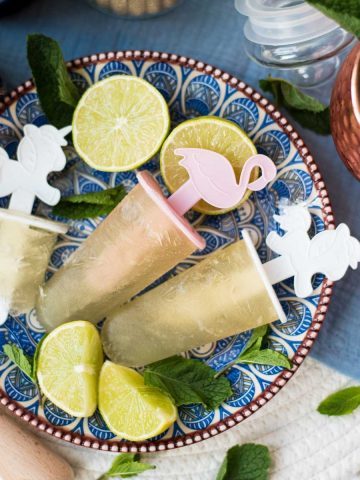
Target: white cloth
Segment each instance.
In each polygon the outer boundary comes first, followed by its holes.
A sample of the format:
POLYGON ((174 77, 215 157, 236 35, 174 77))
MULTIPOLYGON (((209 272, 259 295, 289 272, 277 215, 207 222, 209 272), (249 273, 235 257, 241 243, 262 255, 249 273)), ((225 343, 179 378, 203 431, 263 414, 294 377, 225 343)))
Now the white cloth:
MULTIPOLYGON (((314 480, 355 480, 360 478, 360 409, 351 415, 342 417, 329 417, 318 414, 316 408, 320 401, 329 394, 354 383, 350 379, 326 367, 312 359, 307 359, 297 373, 284 388, 266 405, 244 422, 226 432, 195 445, 181 448, 176 450, 148 455, 142 455, 143 461, 156 465, 156 470, 146 472, 138 478, 150 480, 215 480, 217 471, 228 448, 238 443, 256 442, 266 445, 270 448, 272 460, 270 480, 291 480, 295 479, 314 480)), ((77 480, 95 480, 107 470, 115 455, 65 444, 42 434, 42 438, 55 450, 68 460, 74 468, 77 480)))

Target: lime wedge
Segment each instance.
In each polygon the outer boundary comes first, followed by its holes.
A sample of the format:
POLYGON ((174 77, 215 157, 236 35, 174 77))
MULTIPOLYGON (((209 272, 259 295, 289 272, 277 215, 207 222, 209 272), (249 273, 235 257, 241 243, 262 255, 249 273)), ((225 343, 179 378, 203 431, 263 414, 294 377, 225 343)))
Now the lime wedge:
POLYGON ((69 414, 78 417, 89 417, 95 412, 97 405, 97 390, 99 373, 103 362, 103 353, 99 333, 94 325, 85 321, 74 321, 60 326, 54 330, 46 337, 41 346, 38 361, 37 376, 40 388, 44 395, 57 406, 69 414))
POLYGON ((168 396, 163 393, 159 389, 145 385, 143 376, 134 370, 106 361, 103 366, 100 374, 99 389, 99 409, 109 429, 122 438, 133 441, 141 441, 160 434, 175 422, 177 415, 177 409, 168 396))
POLYGON ((81 158, 93 168, 104 171, 125 171, 133 169, 143 164, 158 152, 169 130, 170 120, 167 103, 159 91, 146 81, 140 78, 126 75, 115 75, 96 83, 87 90, 81 98, 74 113, 72 130, 74 146, 81 158))
MULTIPOLYGON (((244 131, 234 123, 221 118, 208 116, 209 117, 200 117, 183 122, 173 130, 164 143, 162 148, 160 157, 161 173, 168 188, 172 193, 178 189, 181 185, 187 181, 189 177, 187 172, 183 167, 179 165, 180 157, 174 154, 175 149, 185 147, 202 148, 212 150, 225 156, 231 163, 234 169, 237 180, 239 180, 242 168, 246 160, 251 156, 257 153, 256 148, 244 131)), ((212 206, 204 201, 199 201, 193 209, 204 214, 216 215, 224 213, 233 209, 220 209, 212 206)), ((258 169, 254 169, 251 177, 251 181, 255 180, 260 175, 258 169)), ((243 203, 251 193, 249 189, 239 204, 243 203)))

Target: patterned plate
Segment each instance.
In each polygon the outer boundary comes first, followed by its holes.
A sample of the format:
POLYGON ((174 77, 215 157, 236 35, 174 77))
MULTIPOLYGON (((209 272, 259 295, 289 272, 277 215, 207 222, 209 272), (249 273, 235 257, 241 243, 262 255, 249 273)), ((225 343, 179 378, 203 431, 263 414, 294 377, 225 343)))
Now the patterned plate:
MULTIPOLYGON (((282 198, 292 202, 305 201, 309 204, 313 220, 312 234, 332 225, 333 219, 329 199, 322 179, 308 150, 293 128, 269 102, 241 81, 204 63, 182 57, 154 52, 129 51, 95 55, 71 62, 70 66, 72 77, 82 91, 89 85, 112 74, 136 75, 145 78, 161 92, 169 104, 173 125, 191 117, 203 115, 217 115, 235 122, 247 132, 257 146, 258 151, 271 157, 277 165, 277 178, 268 189, 254 195, 237 210, 222 216, 210 217, 192 213, 189 218, 206 241, 206 248, 190 257, 158 281, 160 282, 197 262, 216 249, 221 248, 240 238, 242 228, 250 228, 263 262, 272 257, 264 242, 266 234, 277 227, 272 218, 282 198)), ((237 424, 254 412, 274 396, 293 374, 309 351, 324 318, 331 293, 331 285, 318 276, 314 280, 315 293, 307 299, 299 299, 294 294, 292 280, 284 282, 275 288, 288 318, 285 324, 275 323, 271 326, 270 347, 286 354, 294 360, 293 371, 285 371, 280 368, 255 365, 239 365, 231 369, 228 375, 234 393, 221 407, 214 411, 191 405, 180 408, 178 421, 162 435, 149 441, 136 444, 115 437, 108 429, 99 413, 88 419, 75 418, 65 413, 47 400, 41 405, 36 387, 4 354, 0 353, 0 402, 31 424, 59 438, 93 448, 115 451, 148 451, 163 450, 190 444, 208 438, 237 424)), ((13 159, 25 123, 40 125, 47 121, 39 105, 38 97, 31 82, 27 82, 11 94, 0 107, 0 143, 13 159)), ((78 159, 73 148, 66 147, 68 162, 66 170, 59 175, 54 176, 53 183, 66 195, 100 190, 122 183, 128 191, 135 186, 135 172, 119 173, 104 173, 93 170, 78 159)), ((18 316, 10 316, 0 330, 0 345, 10 341, 20 345, 30 356, 44 333, 34 310, 18 316)), ((239 355, 251 333, 247 332, 192 350, 188 355, 202 360, 218 371, 239 355)), ((89 219, 85 221, 71 221, 68 233, 60 237, 52 256, 48 271, 50 276, 96 227, 102 219, 89 219)), ((144 166, 161 182, 158 159, 154 158, 144 166)), ((40 203, 36 207, 37 214, 51 217, 51 209, 40 203)), ((7 206, 7 201, 2 201, 1 206, 7 206)))

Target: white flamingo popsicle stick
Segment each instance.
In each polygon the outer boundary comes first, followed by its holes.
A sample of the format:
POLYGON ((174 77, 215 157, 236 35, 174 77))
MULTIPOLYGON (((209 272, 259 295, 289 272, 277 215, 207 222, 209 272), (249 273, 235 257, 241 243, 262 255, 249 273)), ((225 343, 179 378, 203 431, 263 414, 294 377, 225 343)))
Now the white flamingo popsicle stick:
POLYGON ((242 169, 239 182, 238 184, 231 164, 224 156, 213 151, 197 148, 180 148, 175 150, 175 154, 183 157, 179 164, 185 168, 190 176, 189 180, 178 189, 173 195, 168 198, 168 202, 175 211, 180 215, 182 215, 192 208, 198 201, 202 199, 213 206, 224 209, 234 207, 241 201, 247 190, 258 191, 264 188, 276 175, 276 167, 272 161, 267 156, 259 154, 250 157, 245 163, 242 169), (262 173, 261 177, 250 183, 251 172, 257 167, 261 168, 262 173))
MULTIPOLYGON (((324 230, 311 239, 307 233, 311 225, 311 215, 306 207, 293 205, 285 207, 283 215, 275 215, 274 217, 286 233, 282 237, 275 232, 271 232, 266 239, 267 245, 280 256, 262 265, 267 281, 273 285, 294 276, 294 290, 297 297, 304 298, 311 295, 313 291, 311 279, 315 273, 323 273, 330 281, 337 281, 344 276, 350 265, 352 269, 356 269, 360 260, 360 242, 350 235, 350 231, 347 225, 341 223, 335 230, 324 230)), ((248 237, 247 231, 244 237, 248 237)))

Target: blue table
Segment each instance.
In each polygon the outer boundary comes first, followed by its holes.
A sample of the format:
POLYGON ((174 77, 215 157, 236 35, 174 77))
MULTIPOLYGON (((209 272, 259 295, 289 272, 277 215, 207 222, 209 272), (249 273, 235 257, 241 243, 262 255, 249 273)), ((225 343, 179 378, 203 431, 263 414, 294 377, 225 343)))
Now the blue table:
MULTIPOLYGON (((244 18, 235 11, 232 0, 185 0, 183 6, 164 16, 144 21, 124 20, 101 13, 80 0, 38 0, 17 14, 0 20, 0 74, 9 89, 22 82, 31 75, 26 60, 26 34, 33 32, 41 32, 59 40, 67 59, 102 51, 128 49, 149 49, 179 53, 205 61, 231 73, 258 88, 258 79, 266 76, 268 72, 248 60, 244 52, 242 31, 244 18)), ((359 296, 360 270, 349 273, 335 288, 330 310, 323 328, 312 352, 314 357, 347 374, 360 378, 360 300, 359 296)), ((338 157, 331 137, 320 137, 294 123, 313 154, 326 182, 337 220, 348 223, 354 236, 360 237, 360 223, 358 211, 360 203, 360 185, 347 170, 338 157)), ((329 101, 330 84, 317 92, 324 101, 329 101)))

